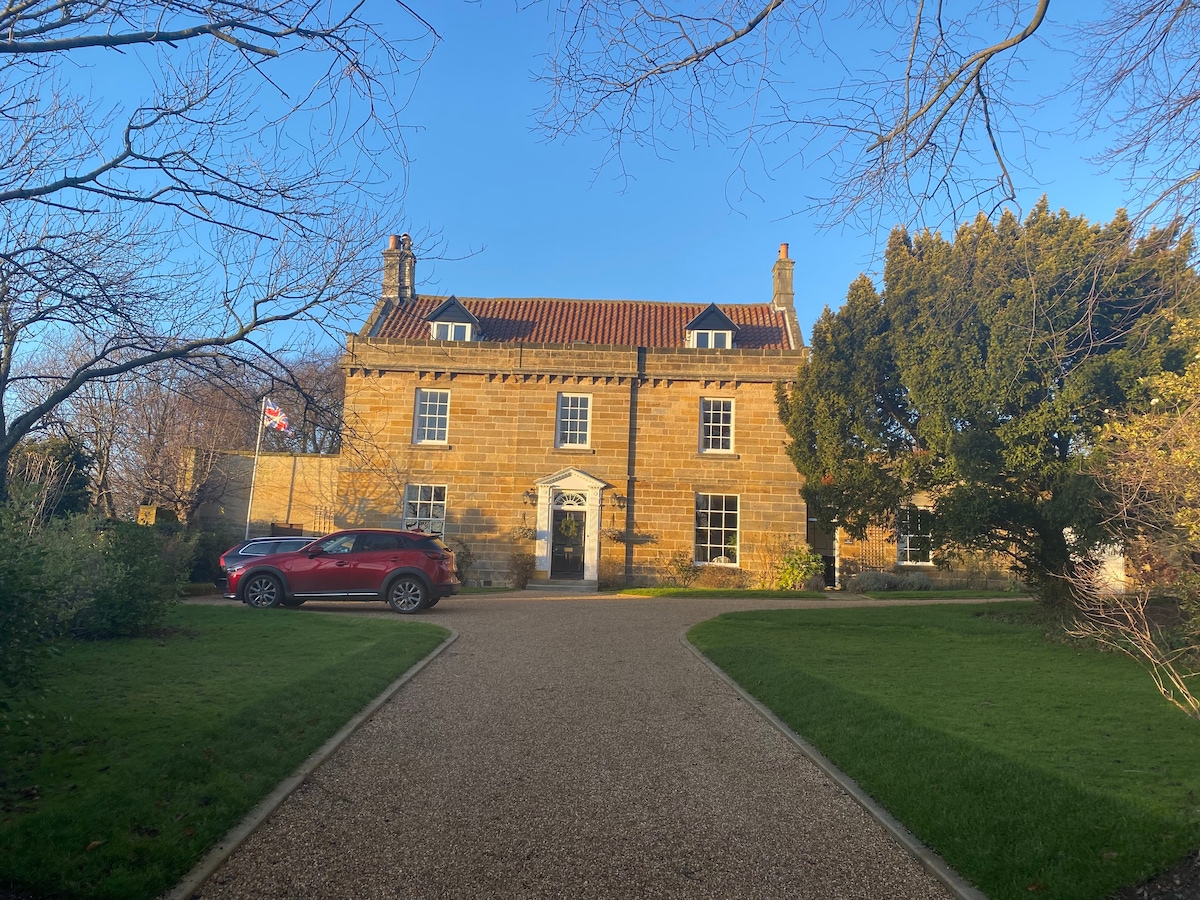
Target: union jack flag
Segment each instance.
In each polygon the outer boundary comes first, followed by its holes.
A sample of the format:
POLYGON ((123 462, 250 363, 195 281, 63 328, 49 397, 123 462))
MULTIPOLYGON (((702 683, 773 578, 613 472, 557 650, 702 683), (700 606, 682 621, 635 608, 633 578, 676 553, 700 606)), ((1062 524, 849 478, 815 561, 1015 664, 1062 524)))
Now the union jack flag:
POLYGON ((267 399, 263 407, 264 424, 267 428, 292 434, 292 430, 289 425, 288 417, 279 406, 269 399, 267 399))

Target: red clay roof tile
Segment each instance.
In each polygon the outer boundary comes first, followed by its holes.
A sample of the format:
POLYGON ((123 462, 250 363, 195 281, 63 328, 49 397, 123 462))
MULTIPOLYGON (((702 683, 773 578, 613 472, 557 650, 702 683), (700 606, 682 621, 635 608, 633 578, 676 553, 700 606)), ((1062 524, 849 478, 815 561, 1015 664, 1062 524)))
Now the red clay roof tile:
MULTIPOLYGON (((660 302, 564 299, 457 298, 480 321, 485 341, 563 344, 577 342, 605 345, 669 348, 686 346, 685 326, 709 305, 705 303, 670 303, 660 302)), ((790 349, 784 315, 769 304, 732 304, 718 306, 737 326, 736 346, 748 349, 790 349)), ((421 297, 392 311, 374 333, 379 338, 429 339, 430 329, 425 319, 446 297, 421 297)))

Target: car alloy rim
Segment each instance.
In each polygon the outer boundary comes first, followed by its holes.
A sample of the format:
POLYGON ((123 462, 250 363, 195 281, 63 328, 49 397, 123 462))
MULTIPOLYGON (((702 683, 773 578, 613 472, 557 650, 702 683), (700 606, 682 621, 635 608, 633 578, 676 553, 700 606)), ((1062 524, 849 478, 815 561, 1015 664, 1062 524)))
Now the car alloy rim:
POLYGON ((419 605, 421 597, 419 587, 411 581, 404 581, 396 585, 393 591, 393 596, 396 603, 399 607, 405 610, 415 609, 419 605))
POLYGON ((269 579, 263 578, 253 579, 247 588, 248 602, 253 606, 259 606, 268 605, 275 600, 276 593, 274 583, 269 579))

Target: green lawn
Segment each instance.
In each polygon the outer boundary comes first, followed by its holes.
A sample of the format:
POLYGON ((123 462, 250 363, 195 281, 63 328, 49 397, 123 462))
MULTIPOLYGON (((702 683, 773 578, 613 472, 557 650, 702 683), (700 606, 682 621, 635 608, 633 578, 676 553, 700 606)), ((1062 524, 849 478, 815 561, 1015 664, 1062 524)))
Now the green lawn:
POLYGON ((985 599, 1010 597, 1014 599, 1023 598, 1025 594, 1001 591, 959 590, 892 591, 858 594, 840 591, 800 591, 748 589, 681 588, 676 587, 623 588, 619 593, 624 595, 666 597, 698 598, 795 599, 844 600, 856 600, 864 597, 881 600, 914 599, 934 600, 943 599, 985 599))
POLYGON ((625 595, 662 597, 701 598, 709 597, 718 598, 783 599, 838 599, 825 592, 747 589, 679 588, 675 587, 625 588, 618 593, 625 595))
POLYGON ((971 605, 768 611, 725 615, 694 627, 688 635, 696 646, 830 758, 920 838, 994 900, 1034 896, 1093 900, 1164 869, 1200 845, 1200 725, 1166 703, 1137 664, 1121 656, 1044 640, 1041 628, 994 617, 1028 604, 971 605))
POLYGON ((204 852, 305 758, 390 683, 444 640, 448 632, 435 626, 390 619, 322 616, 282 610, 184 606, 172 611, 165 632, 157 638, 70 645, 51 662, 43 693, 16 707, 0 722, 0 886, 12 883, 39 894, 88 898, 151 898, 183 876, 204 852))
POLYGON ((956 589, 940 590, 932 589, 930 590, 906 590, 867 592, 861 595, 872 599, 883 600, 910 599, 982 599, 1001 598, 1022 599, 1027 598, 1027 594, 1021 591, 1015 591, 964 589, 956 589))

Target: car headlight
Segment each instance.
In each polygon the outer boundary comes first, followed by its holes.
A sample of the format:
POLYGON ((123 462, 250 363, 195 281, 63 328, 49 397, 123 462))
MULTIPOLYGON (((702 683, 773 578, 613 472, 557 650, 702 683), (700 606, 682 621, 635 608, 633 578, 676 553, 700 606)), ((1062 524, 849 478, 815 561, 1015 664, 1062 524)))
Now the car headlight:
POLYGON ((236 573, 242 570, 246 567, 246 564, 240 564, 232 566, 226 568, 226 572, 231 575, 236 573))

